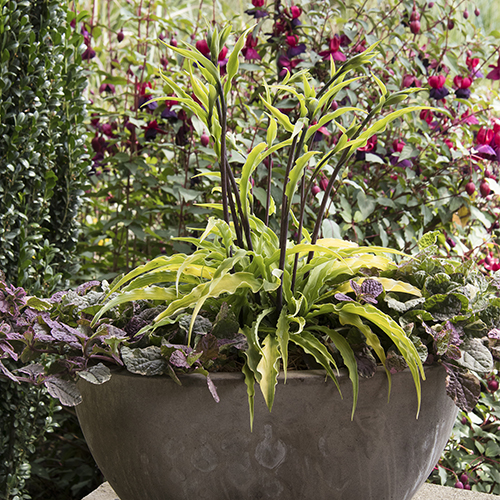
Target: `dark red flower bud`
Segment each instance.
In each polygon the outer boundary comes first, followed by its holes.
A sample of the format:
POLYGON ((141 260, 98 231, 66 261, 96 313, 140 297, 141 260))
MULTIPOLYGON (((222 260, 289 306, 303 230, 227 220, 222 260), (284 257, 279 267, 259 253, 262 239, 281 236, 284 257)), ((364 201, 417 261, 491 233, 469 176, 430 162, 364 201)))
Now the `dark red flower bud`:
POLYGON ((466 184, 465 189, 466 191, 469 196, 473 196, 471 195, 475 192, 476 188, 475 184, 471 181, 470 181, 466 184))
POLYGON ((313 185, 311 189, 311 192, 313 196, 314 196, 320 192, 321 190, 319 186, 315 185, 313 185))
POLYGON ((467 490, 471 490, 471 486, 470 484, 466 484, 465 486, 464 484, 464 489, 467 490))
POLYGON ((418 34, 420 31, 421 26, 420 21, 416 20, 410 22, 410 28, 412 33, 414 34, 418 34))
POLYGON ((418 21, 420 18, 420 14, 415 10, 413 10, 411 15, 410 17, 410 21, 418 21))
POLYGON ((319 183, 321 190, 325 191, 328 185, 328 180, 327 178, 323 176, 320 181, 319 183))
POLYGON ((429 2, 428 4, 428 8, 432 8, 434 6, 434 2, 429 2))
POLYGON ((170 40, 170 45, 174 46, 172 47, 177 47, 177 41, 173 36, 170 40))
POLYGON ((455 488, 460 489, 464 489, 464 486, 462 482, 458 481, 457 481, 454 486, 455 488))
POLYGON ((480 15, 480 11, 479 8, 476 7, 474 11, 475 16, 478 17, 480 15))
POLYGON ((468 19, 469 15, 469 13, 467 9, 465 9, 463 13, 463 15, 464 19, 468 19))
POLYGON ((447 25, 448 30, 452 30, 454 27, 455 23, 454 23, 453 19, 449 19, 447 25))
POLYGON ((482 196, 483 197, 487 197, 490 193, 491 189, 486 179, 483 179, 480 185, 480 192, 482 196))
POLYGON ((201 141, 202 146, 206 147, 209 145, 209 141, 210 139, 207 133, 204 131, 200 138, 200 143, 201 141))
POLYGON ((210 58, 211 53, 208 45, 207 40, 203 39, 205 40, 200 40, 196 42, 196 49, 204 55, 205 57, 210 58))
POLYGON ((462 473, 459 479, 460 479, 460 480, 464 485, 468 483, 469 479, 468 475, 464 473, 462 473))
POLYGON ((265 2, 265 0, 252 0, 252 5, 255 7, 260 7, 264 6, 265 2))
POLYGON ((495 392, 498 390, 499 386, 499 384, 497 380, 493 379, 488 382, 488 388, 490 392, 495 392))
POLYGON ((489 145, 492 139, 493 139, 494 131, 490 129, 486 129, 483 127, 481 127, 477 134, 477 142, 478 144, 489 145))
POLYGON ((124 39, 124 35, 123 30, 124 29, 120 30, 121 31, 117 33, 117 38, 118 42, 122 42, 124 39))

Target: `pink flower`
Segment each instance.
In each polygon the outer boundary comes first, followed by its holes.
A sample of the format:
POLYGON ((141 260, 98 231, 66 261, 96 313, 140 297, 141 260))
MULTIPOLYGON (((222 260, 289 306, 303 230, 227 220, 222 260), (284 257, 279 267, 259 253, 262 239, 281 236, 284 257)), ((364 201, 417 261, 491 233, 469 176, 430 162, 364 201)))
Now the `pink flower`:
POLYGON ((392 146, 395 152, 402 152, 403 149, 406 143, 397 139, 393 141, 392 146))
POLYGON ((470 125, 475 125, 479 123, 477 119, 474 114, 470 114, 470 110, 469 109, 461 115, 461 119, 465 124, 470 125))
POLYGON ((210 58, 211 53, 208 45, 207 40, 203 39, 196 42, 195 46, 198 51, 202 53, 205 57, 210 58))
POLYGON ((446 77, 443 75, 433 75, 428 78, 428 82, 431 87, 431 88, 438 89, 444 87, 446 81, 446 77))
POLYGON ((416 87, 420 87, 422 86, 422 82, 414 76, 409 74, 407 74, 403 77, 402 86, 403 88, 416 87))
POLYGON ((291 9, 291 14, 293 19, 299 18, 302 13, 302 9, 298 6, 292 5, 290 11, 291 9))
POLYGON ((244 48, 242 49, 242 53, 246 60, 260 60, 262 56, 260 56, 255 48, 258 42, 256 38, 253 38, 252 34, 249 34, 247 37, 244 48))
POLYGON ((330 58, 330 54, 334 60, 343 62, 346 60, 346 56, 339 50, 341 44, 341 40, 339 36, 335 35, 334 37, 329 40, 329 49, 325 51, 319 52, 319 55, 323 57, 324 61, 330 58))
POLYGON ((456 77, 455 75, 453 82, 456 87, 460 89, 468 89, 471 85, 473 80, 469 77, 462 77, 458 75, 456 77))
POLYGON ((376 147, 377 143, 377 136, 373 134, 368 140, 366 145, 362 147, 358 148, 358 151, 367 152, 373 151, 376 147))
POLYGON ((485 145, 489 145, 492 139, 493 139, 494 131, 490 129, 486 129, 483 127, 481 127, 477 134, 476 141, 479 144, 485 145))
POLYGON ((252 5, 256 7, 260 7, 264 6, 265 2, 265 0, 252 0, 252 5))
POLYGON ((496 67, 495 65, 489 65, 489 67, 494 68, 486 77, 487 78, 491 80, 500 80, 500 56, 498 60, 496 67))

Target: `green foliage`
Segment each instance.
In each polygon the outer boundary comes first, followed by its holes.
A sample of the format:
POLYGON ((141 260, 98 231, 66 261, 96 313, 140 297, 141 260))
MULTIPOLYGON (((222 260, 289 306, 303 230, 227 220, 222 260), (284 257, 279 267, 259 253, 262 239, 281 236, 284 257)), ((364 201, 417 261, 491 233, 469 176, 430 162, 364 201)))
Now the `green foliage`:
POLYGON ((82 94, 86 86, 86 80, 80 65, 81 57, 79 53, 82 37, 71 30, 67 19, 68 11, 57 0, 39 0, 31 2, 18 2, 3 0, 0 4, 2 15, 0 21, 0 52, 2 56, 0 68, 0 150, 2 159, 0 169, 0 265, 10 281, 47 294, 63 280, 72 276, 77 268, 77 260, 74 252, 78 238, 77 212, 82 202, 86 167, 84 144, 85 99, 82 94))

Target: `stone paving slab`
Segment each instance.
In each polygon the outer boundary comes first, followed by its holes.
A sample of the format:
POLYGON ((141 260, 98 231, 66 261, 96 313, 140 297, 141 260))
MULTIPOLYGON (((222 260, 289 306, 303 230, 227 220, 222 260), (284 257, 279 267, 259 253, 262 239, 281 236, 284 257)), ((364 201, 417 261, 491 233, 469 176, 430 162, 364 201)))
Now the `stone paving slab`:
MULTIPOLYGON (((413 499, 414 500, 493 500, 495 496, 500 499, 499 495, 492 495, 447 487, 431 484, 424 484, 424 485, 413 499)), ((97 490, 86 496, 83 500, 120 500, 108 483, 103 483, 97 490)))

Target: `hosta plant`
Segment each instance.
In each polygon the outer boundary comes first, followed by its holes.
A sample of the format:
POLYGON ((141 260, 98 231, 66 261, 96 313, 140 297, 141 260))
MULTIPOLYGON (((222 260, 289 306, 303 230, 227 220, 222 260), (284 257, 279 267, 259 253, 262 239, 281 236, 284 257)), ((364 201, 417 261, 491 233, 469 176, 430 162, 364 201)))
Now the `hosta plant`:
POLYGON ((500 332, 497 312, 500 306, 495 283, 472 268, 472 263, 437 258, 434 232, 420 240, 421 252, 412 258, 390 248, 359 246, 353 242, 321 237, 322 221, 335 183, 357 150, 364 147, 388 124, 424 107, 400 105, 418 88, 389 93, 383 82, 368 71, 375 54, 376 44, 336 68, 332 56, 330 74, 319 85, 305 69, 292 75, 285 71, 281 83, 265 86, 260 98, 266 111, 260 118, 268 129, 266 137, 242 148, 228 130, 227 107, 244 105, 233 100, 232 83, 238 74, 239 58, 250 30, 234 40, 233 49, 222 62, 220 56, 232 38, 229 26, 208 33, 206 45, 165 45, 184 60, 185 83, 182 87, 162 72, 167 97, 155 100, 176 103, 203 123, 212 140, 218 169, 206 173, 220 180, 207 207, 215 211, 202 235, 181 239, 194 247, 191 253, 157 257, 110 284, 94 282, 44 300, 25 296, 22 290, 2 284, 0 300, 2 355, 26 362, 52 354, 44 369, 40 364, 29 365, 15 373, 2 367, 5 376, 43 383, 65 403, 77 404, 79 398, 76 386, 67 379, 76 374, 97 384, 110 378, 109 363, 123 365, 131 372, 146 375, 168 374, 180 383, 179 372, 202 372, 216 401, 217 391, 209 376, 211 371, 242 370, 247 385, 251 415, 257 384, 270 410, 273 404, 279 372, 294 369, 321 368, 335 381, 339 367, 347 368, 353 387, 353 412, 359 391, 359 377, 372 377, 378 363, 384 366, 390 384, 393 374, 408 367, 412 374, 419 403, 425 364, 442 363, 448 372, 448 392, 461 408, 472 409, 481 391, 475 373, 488 372, 492 366, 491 348, 500 332), (362 78, 371 78, 379 94, 368 109, 332 106, 339 91, 362 78), (329 178, 316 218, 305 217, 311 184, 326 172, 329 178), (268 187, 263 210, 254 208, 253 176, 259 166, 267 168, 268 187), (337 142, 327 153, 314 150, 315 135, 327 123, 336 130, 337 142), (284 100, 295 109, 292 113, 280 103, 284 100), (277 192, 276 179, 282 184, 277 192))

